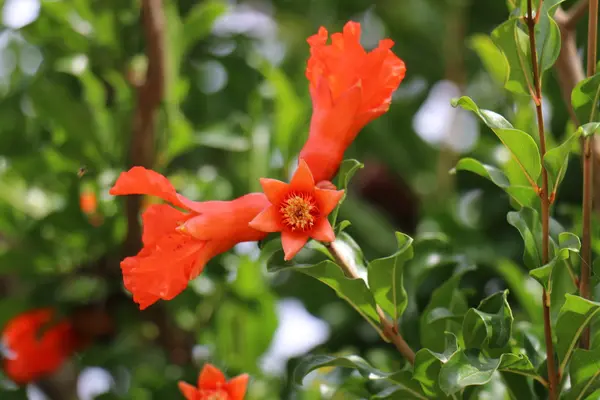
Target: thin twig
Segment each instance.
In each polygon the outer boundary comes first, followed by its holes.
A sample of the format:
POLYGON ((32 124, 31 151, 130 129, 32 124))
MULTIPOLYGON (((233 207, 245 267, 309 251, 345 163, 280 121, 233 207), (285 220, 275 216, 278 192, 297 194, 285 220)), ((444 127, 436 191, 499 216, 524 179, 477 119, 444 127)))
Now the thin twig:
MULTIPOLYGON (((383 311, 379 306, 376 306, 376 310, 381 322, 381 327, 384 334, 394 345, 399 352, 412 364, 414 364, 415 354, 398 330, 397 326, 389 320, 383 311)), ((327 245, 328 250, 347 276, 354 279, 360 279, 355 269, 348 265, 335 247, 334 243, 332 243, 327 245)))
MULTIPOLYGON (((546 150, 546 145, 543 116, 542 107, 542 97, 540 73, 538 63, 537 56, 535 32, 536 19, 533 14, 532 0, 527 0, 527 7, 528 14, 526 21, 529 33, 530 44, 535 94, 534 101, 536 108, 536 112, 539 136, 541 160, 543 160, 546 150)), ((549 396, 550 400, 556 400, 558 392, 558 378, 556 370, 552 337, 552 329, 550 315, 550 299, 545 289, 543 290, 543 305, 544 327, 547 362, 549 389, 549 396)), ((549 262, 549 232, 550 206, 548 178, 547 171, 542 161, 542 189, 540 193, 542 217, 542 260, 543 266, 549 262)))
MULTIPOLYGON (((590 299, 590 286, 592 254, 591 247, 592 233, 591 229, 593 197, 592 189, 593 185, 593 178, 594 136, 591 136, 584 139, 583 152, 583 195, 582 208, 583 218, 582 241, 582 259, 579 290, 580 294, 583 298, 590 299)), ((590 77, 596 73, 597 48, 598 12, 598 0, 589 0, 588 38, 587 59, 587 76, 590 77)), ((582 334, 580 344, 583 349, 590 349, 590 344, 591 328, 587 327, 582 334)))

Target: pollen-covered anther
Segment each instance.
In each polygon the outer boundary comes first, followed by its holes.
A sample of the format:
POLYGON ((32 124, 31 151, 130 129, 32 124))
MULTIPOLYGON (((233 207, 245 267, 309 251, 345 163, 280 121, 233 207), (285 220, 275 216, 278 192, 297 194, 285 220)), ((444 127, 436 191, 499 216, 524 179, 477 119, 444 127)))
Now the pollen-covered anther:
POLYGON ((314 198, 312 195, 304 193, 291 193, 282 203, 280 209, 283 223, 293 231, 305 231, 311 229, 315 223, 319 211, 314 198))

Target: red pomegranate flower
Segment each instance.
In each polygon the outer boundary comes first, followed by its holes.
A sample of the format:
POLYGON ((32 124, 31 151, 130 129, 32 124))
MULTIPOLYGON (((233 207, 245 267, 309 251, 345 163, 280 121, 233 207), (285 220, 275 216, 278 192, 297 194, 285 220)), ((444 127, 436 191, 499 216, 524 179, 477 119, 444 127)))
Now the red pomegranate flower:
POLYGON ((394 43, 391 39, 381 40, 377 48, 370 52, 366 52, 360 43, 360 23, 348 22, 344 27, 343 32, 331 35, 332 43, 327 45, 328 33, 322 26, 318 33, 308 39, 311 54, 307 64, 306 75, 310 83, 310 90, 313 106, 309 137, 300 154, 300 158, 304 159, 308 164, 316 181, 329 180, 336 174, 346 149, 352 142, 358 133, 367 123, 383 114, 389 109, 392 93, 404 78, 406 69, 403 61, 390 50, 394 43))
POLYGON ((277 180, 264 178, 260 180, 265 194, 271 204, 251 221, 249 225, 258 230, 265 232, 282 232, 282 244, 286 260, 292 259, 311 237, 316 240, 327 242, 335 241, 335 235, 327 217, 335 208, 343 195, 343 190, 329 190, 316 187, 311 171, 306 163, 301 159, 298 168, 289 184, 277 180))
POLYGON ((189 281, 199 274, 210 259, 230 249, 236 244, 241 242, 262 240, 265 234, 249 227, 248 223, 270 203, 262 193, 251 193, 231 201, 218 201, 194 202, 178 194, 167 178, 153 171, 140 167, 134 167, 128 171, 122 173, 110 191, 111 195, 122 195, 145 194, 159 197, 184 211, 166 204, 155 204, 148 206, 142 215, 143 224, 142 249, 136 256, 125 258, 121 263, 124 285, 133 294, 133 298, 142 310, 160 299, 169 300, 173 298, 185 289, 189 281))
POLYGON ((197 388, 185 382, 179 382, 179 389, 187 400, 243 400, 246 390, 249 377, 247 374, 240 375, 228 381, 227 382, 222 372, 211 364, 205 364, 199 376, 197 386, 197 388))
POLYGON ((83 345, 70 322, 66 320, 58 321, 53 321, 55 317, 55 311, 51 309, 37 309, 20 314, 6 324, 2 333, 2 343, 5 353, 3 364, 3 368, 6 375, 17 384, 25 384, 36 381, 41 378, 51 374, 61 367, 66 360, 83 345))

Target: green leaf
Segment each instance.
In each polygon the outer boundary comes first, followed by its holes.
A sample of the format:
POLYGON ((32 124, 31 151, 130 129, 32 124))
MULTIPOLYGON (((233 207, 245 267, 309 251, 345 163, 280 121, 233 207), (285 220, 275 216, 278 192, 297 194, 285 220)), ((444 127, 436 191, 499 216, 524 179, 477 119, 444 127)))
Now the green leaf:
POLYGON ((578 128, 578 130, 583 137, 589 137, 596 134, 600 134, 600 123, 596 122, 593 122, 585 124, 578 128))
POLYGON ((447 362, 454 353, 458 351, 458 345, 456 335, 446 332, 445 334, 446 338, 444 353, 437 353, 425 348, 418 351, 415 356, 413 379, 419 382, 426 395, 439 399, 445 397, 441 391, 439 384, 439 374, 443 364, 447 362))
POLYGON ((542 292, 537 293, 529 284, 531 279, 521 266, 516 264, 508 259, 501 259, 494 265, 494 271, 500 275, 506 282, 511 293, 517 300, 521 308, 525 310, 530 321, 534 323, 542 323, 542 311, 540 297, 542 292))
POLYGON ((433 292, 429 303, 421 315, 420 320, 420 327, 421 343, 423 347, 435 352, 443 352, 445 349, 444 344, 447 331, 457 333, 460 331, 460 324, 456 324, 453 320, 432 318, 432 313, 435 317, 436 310, 443 308, 448 310, 450 314, 457 315, 464 314, 468 308, 464 295, 458 289, 459 284, 462 277, 465 273, 475 269, 471 266, 457 269, 451 277, 433 292))
POLYGON ((374 260, 368 264, 368 278, 369 286, 375 298, 377 304, 389 315, 396 321, 401 317, 408 303, 407 295, 404 285, 404 264, 413 257, 412 238, 400 232, 396 232, 396 237, 398 244, 398 251, 391 256, 374 260))
POLYGON ((508 71, 507 78, 504 83, 504 87, 508 90, 514 93, 524 95, 530 95, 530 88, 533 88, 533 81, 530 45, 528 36, 523 30, 519 28, 517 19, 509 19, 496 28, 491 35, 494 42, 501 51, 505 58, 508 71))
POLYGON ((600 72, 579 82, 573 90, 571 96, 571 102, 575 113, 580 124, 586 124, 589 122, 600 122, 600 114, 598 111, 600 107, 600 72))
POLYGON ((549 190, 553 197, 556 194, 557 190, 565 175, 567 169, 569 156, 575 142, 579 137, 582 132, 578 130, 560 145, 548 151, 543 158, 544 164, 548 172, 549 190))
POLYGON ((479 108, 472 99, 467 96, 464 96, 452 102, 453 107, 459 106, 478 115, 483 122, 493 131, 508 150, 510 151, 513 158, 526 176, 532 187, 536 187, 536 182, 541 172, 541 166, 539 150, 533 138, 525 132, 516 129, 502 116, 491 111, 479 108))
POLYGON ((183 25, 183 32, 182 36, 183 42, 183 52, 182 56, 198 41, 205 38, 210 34, 213 25, 217 18, 223 14, 227 9, 227 2, 216 0, 205 1, 198 3, 189 11, 184 20, 183 25))
POLYGON ((558 258, 553 258, 549 263, 541 267, 533 269, 529 271, 529 275, 542 285, 545 290, 550 294, 552 291, 553 273, 556 266, 558 262, 558 258))
MULTIPOLYGON (((555 268, 563 261, 568 259, 571 252, 579 253, 581 246, 581 242, 577 236, 569 232, 561 232, 558 237, 559 241, 559 245, 555 255, 549 263, 543 266, 530 271, 530 275, 544 287, 550 295, 553 291, 553 283, 555 279, 553 273, 555 268)), ((565 265, 565 269, 569 267, 565 265)))
POLYGON ((522 207, 532 206, 537 198, 537 194, 533 188, 528 186, 511 186, 509 180, 503 172, 495 167, 484 164, 477 160, 472 158, 464 158, 458 161, 456 167, 450 172, 453 173, 458 170, 470 171, 488 179, 506 192, 522 207))
POLYGON ((304 378, 310 372, 320 368, 329 367, 335 367, 348 368, 356 370, 364 377, 370 380, 385 380, 395 384, 396 390, 402 390, 413 396, 408 398, 428 399, 423 393, 418 383, 412 380, 410 372, 406 371, 387 373, 373 367, 361 357, 354 355, 342 356, 318 355, 309 355, 302 359, 296 367, 294 371, 294 383, 301 386, 304 378))
POLYGON ((542 228, 540 219, 538 213, 534 209, 528 208, 522 208, 521 210, 507 213, 507 221, 518 230, 522 237, 524 242, 524 254, 523 258, 525 266, 530 269, 538 268, 542 266, 541 256, 542 240, 542 228))
POLYGON ((522 354, 504 353, 498 359, 488 358, 481 351, 474 349, 456 352, 441 368, 439 379, 439 383, 442 390, 448 395, 453 395, 467 386, 487 384, 492 378, 495 371, 504 371, 529 376, 535 379, 539 379, 534 367, 526 356, 522 354))
POLYGON ((358 170, 363 168, 365 165, 354 159, 347 159, 349 160, 344 160, 340 166, 339 171, 337 177, 337 189, 345 191, 336 208, 331 214, 331 225, 334 226, 337 220, 339 209, 347 196, 347 192, 349 183, 351 179, 358 170))
POLYGON ((560 364, 560 371, 564 371, 571 355, 576 346, 581 334, 592 318, 600 313, 600 303, 591 301, 571 294, 565 294, 566 300, 563 306, 561 307, 557 321, 555 334, 557 339, 556 344, 556 350, 560 364))
POLYGON ((508 78, 509 67, 503 54, 493 42, 490 36, 483 34, 474 34, 469 40, 469 45, 478 55, 484 65, 486 70, 492 77, 496 81, 503 86, 508 78))
POLYGON ((314 265, 298 266, 268 266, 269 272, 277 272, 283 270, 291 270, 303 273, 312 277, 324 283, 335 290, 336 294, 347 302, 360 314, 380 332, 378 315, 376 311, 376 305, 375 300, 364 280, 359 278, 355 279, 347 278, 338 265, 331 261, 327 260, 314 265))
POLYGON ((575 349, 569 366, 569 373, 571 384, 571 388, 564 396, 565 400, 579 400, 583 399, 587 396, 600 388, 600 346, 592 350, 575 349))
POLYGON ((563 0, 547 0, 542 3, 540 14, 540 18, 535 27, 536 47, 538 55, 540 72, 544 72, 554 65, 559 55, 561 46, 561 36, 559 27, 552 17, 560 4, 563 0))
POLYGON ((579 253, 581 246, 581 242, 578 236, 570 232, 561 232, 559 235, 559 247, 557 257, 563 260, 569 259, 570 252, 579 253))
POLYGON ((499 292, 483 300, 480 304, 477 309, 471 308, 465 315, 462 329, 464 341, 467 348, 482 348, 499 349, 505 347, 508 343, 512 331, 513 315, 507 300, 507 296, 508 290, 503 292, 499 292))

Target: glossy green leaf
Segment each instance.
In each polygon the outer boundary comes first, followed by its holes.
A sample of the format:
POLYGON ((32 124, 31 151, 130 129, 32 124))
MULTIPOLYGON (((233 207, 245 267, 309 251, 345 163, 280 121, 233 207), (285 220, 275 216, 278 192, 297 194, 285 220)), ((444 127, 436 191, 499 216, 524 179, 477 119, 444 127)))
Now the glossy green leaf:
POLYGON ((542 323, 542 310, 540 298, 541 294, 541 290, 538 292, 532 289, 531 284, 531 279, 521 266, 508 259, 500 259, 495 266, 494 271, 500 275, 506 282, 511 293, 517 300, 521 308, 525 310, 530 321, 542 323))
POLYGON ((556 344, 556 350, 560 364, 560 371, 564 371, 569 360, 585 327, 589 324, 593 317, 600 314, 600 303, 591 301, 575 295, 566 294, 566 300, 560 311, 556 325, 555 334, 557 339, 556 344))
POLYGON ((507 298, 508 291, 499 292, 483 300, 477 308, 471 308, 466 314, 463 321, 463 339, 467 348, 499 349, 505 347, 511 337, 513 318, 512 312, 508 303, 507 298))
POLYGON ((578 130, 560 145, 548 151, 544 156, 543 161, 548 173, 549 192, 554 195, 556 192, 565 175, 568 165, 569 155, 573 147, 582 132, 578 130))
POLYGON ((269 272, 275 272, 285 270, 291 270, 303 273, 312 277, 322 282, 335 290, 336 294, 341 298, 348 302, 351 306, 379 331, 379 318, 377 313, 375 300, 364 280, 359 278, 355 279, 347 278, 338 265, 331 261, 327 260, 314 265, 298 266, 269 266, 269 272))
POLYGON ((485 384, 491 380, 494 372, 499 371, 511 372, 517 374, 526 375, 536 379, 539 379, 534 367, 525 355, 508 353, 503 354, 497 359, 489 358, 479 351, 475 349, 456 352, 441 368, 439 379, 439 383, 442 390, 448 395, 453 395, 468 386, 485 384))
POLYGON ((421 343, 423 347, 435 352, 442 353, 445 349, 444 345, 446 337, 445 332, 458 333, 461 325, 448 319, 442 319, 432 318, 439 309, 446 309, 450 314, 457 315, 462 315, 467 311, 468 307, 464 295, 458 289, 462 276, 473 269, 473 267, 466 267, 456 270, 452 276, 432 293, 430 301, 420 317, 420 327, 421 343))
POLYGON ((571 103, 580 124, 586 124, 590 122, 600 122, 600 72, 579 82, 573 90, 571 94, 571 103))
POLYGON ((589 137, 593 135, 600 134, 600 122, 591 122, 581 126, 578 130, 584 138, 585 137, 589 137))
POLYGON ((600 347, 591 350, 575 349, 569 367, 569 374, 571 385, 570 390, 564 394, 564 400, 580 400, 584 399, 593 392, 600 389, 600 347))
POLYGON ((456 166, 451 172, 459 170, 469 171, 477 174, 489 180, 502 189, 509 195, 522 207, 532 206, 537 198, 537 194, 533 188, 528 186, 511 186, 509 180, 503 172, 495 167, 484 164, 472 158, 464 158, 458 161, 456 166))
POLYGON ((502 116, 494 112, 488 110, 480 109, 471 98, 464 96, 456 100, 453 100, 452 105, 461 107, 471 111, 478 115, 483 122, 491 129, 510 152, 515 161, 517 162, 533 187, 541 172, 541 167, 539 150, 533 138, 525 132, 516 129, 502 116))
POLYGON ((559 245, 553 258, 545 265, 530 271, 530 276, 540 283, 550 295, 553 291, 553 284, 556 279, 553 274, 555 268, 560 267, 569 268, 562 262, 569 258, 571 252, 578 253, 581 247, 581 242, 577 236, 569 232, 563 232, 559 234, 559 245))
POLYGON ((406 291, 404 287, 404 264, 413 257, 412 238, 399 232, 396 232, 396 237, 398 244, 398 251, 391 256, 374 260, 368 264, 368 283, 378 305, 389 315, 396 321, 401 317, 407 305, 408 300, 406 291))
POLYGON ((571 252, 575 253, 579 253, 581 246, 581 242, 578 236, 570 232, 561 232, 559 235, 559 246, 557 256, 561 259, 566 260, 569 256, 571 252))
POLYGON ((530 45, 528 35, 519 27, 517 19, 509 19, 493 30, 491 35, 493 40, 496 45, 500 49, 506 60, 508 71, 507 78, 504 84, 505 88, 514 93, 524 95, 530 95, 530 88, 533 88, 533 81, 530 45))
MULTIPOLYGON (((410 372, 406 371, 387 373, 373 367, 364 359, 355 355, 342 356, 318 355, 309 355, 302 359, 296 367, 294 371, 294 381, 297 385, 301 385, 305 376, 312 371, 320 368, 331 367, 349 368, 357 371, 364 377, 370 380, 387 380, 395 385, 395 391, 400 390, 409 393, 412 397, 407 398, 428 399, 423 393, 418 383, 412 380, 410 372)), ((379 397, 383 399, 389 397, 379 397)))
POLYGON ((542 73, 553 66, 559 56, 561 45, 561 36, 558 24, 554 21, 553 16, 557 8, 563 0, 545 0, 542 4, 539 20, 535 27, 536 46, 538 58, 539 67, 542 73))
POLYGON ((443 364, 447 362, 454 353, 458 351, 458 345, 456 336, 451 333, 445 333, 446 339, 444 353, 437 353, 425 348, 418 351, 415 357, 413 378, 420 383, 423 390, 428 396, 438 399, 443 399, 445 396, 439 386, 439 374, 443 364))
POLYGON ((493 42, 490 36, 483 34, 474 34, 469 40, 469 45, 478 55, 484 65, 486 70, 500 85, 504 85, 508 77, 509 68, 503 54, 493 42))
POLYGON ((335 226, 340 206, 344 201, 347 196, 348 186, 352 178, 356 172, 364 167, 364 165, 358 161, 353 159, 344 160, 340 166, 337 177, 337 185, 336 185, 339 190, 345 190, 344 194, 335 210, 331 213, 331 217, 330 219, 332 226, 335 226))
POLYGON ((519 231, 524 242, 524 254, 523 258, 525 266, 530 269, 540 268, 542 265, 541 251, 542 247, 542 230, 541 221, 538 213, 534 209, 528 208, 522 208, 521 210, 507 213, 507 221, 519 231))

